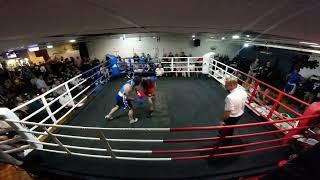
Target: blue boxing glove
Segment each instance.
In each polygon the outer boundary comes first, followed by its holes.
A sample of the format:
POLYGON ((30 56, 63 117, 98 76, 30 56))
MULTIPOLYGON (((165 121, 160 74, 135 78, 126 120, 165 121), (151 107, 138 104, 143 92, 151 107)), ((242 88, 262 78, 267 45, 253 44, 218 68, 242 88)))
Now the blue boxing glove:
POLYGON ((158 79, 157 78, 156 76, 152 76, 147 78, 153 82, 154 82, 158 79))
POLYGON ((139 98, 135 98, 134 97, 133 102, 141 104, 144 104, 144 99, 139 98))

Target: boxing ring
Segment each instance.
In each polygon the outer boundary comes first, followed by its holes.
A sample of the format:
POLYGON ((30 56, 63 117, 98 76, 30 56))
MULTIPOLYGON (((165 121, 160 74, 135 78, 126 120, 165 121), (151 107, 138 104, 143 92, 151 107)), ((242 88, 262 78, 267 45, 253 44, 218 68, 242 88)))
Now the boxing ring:
MULTIPOLYGON (((20 140, 26 143, 22 148, 4 152, 8 154, 19 151, 27 151, 24 166, 32 172, 62 174, 66 176, 96 178, 184 178, 231 178, 264 172, 277 166, 277 162, 287 157, 293 135, 299 134, 310 126, 310 122, 318 117, 318 111, 312 110, 312 106, 225 64, 210 58, 203 57, 202 67, 208 66, 208 70, 204 77, 177 78, 167 77, 159 78, 156 92, 155 115, 151 119, 144 118, 145 105, 136 106, 136 113, 140 120, 137 124, 128 126, 126 112, 121 113, 115 120, 108 122, 103 118, 114 102, 113 98, 124 79, 109 80, 99 69, 104 63, 74 78, 84 77, 79 84, 91 81, 76 95, 72 95, 72 91, 78 87, 68 88, 69 81, 61 85, 66 87, 66 94, 72 97, 68 103, 73 102, 71 108, 62 117, 56 118, 56 113, 62 109, 51 110, 50 105, 57 99, 47 102, 45 97, 50 91, 38 97, 35 101, 40 100, 44 102, 41 110, 35 112, 34 116, 41 111, 46 111, 49 116, 38 122, 32 122, 32 115, 20 120, 13 112, 23 107, 23 105, 11 110, 2 110, 1 114, 6 116, 5 120, 18 131, 21 136, 20 140), (223 111, 224 99, 227 93, 221 86, 228 75, 238 77, 240 86, 247 90, 249 96, 245 113, 237 125, 229 126, 219 126, 219 120, 223 111), (226 137, 234 140, 232 145, 224 146, 213 146, 219 140, 218 131, 226 128, 235 128, 235 135, 226 137), (305 107, 298 109, 287 104, 288 100, 296 102, 305 107), (77 103, 86 102, 86 107, 77 109, 77 103)), ((161 62, 165 57, 159 59, 156 63, 168 64, 166 73, 204 73, 196 60, 202 57, 189 57, 186 62, 181 62, 182 57, 171 57, 169 62, 161 62)))

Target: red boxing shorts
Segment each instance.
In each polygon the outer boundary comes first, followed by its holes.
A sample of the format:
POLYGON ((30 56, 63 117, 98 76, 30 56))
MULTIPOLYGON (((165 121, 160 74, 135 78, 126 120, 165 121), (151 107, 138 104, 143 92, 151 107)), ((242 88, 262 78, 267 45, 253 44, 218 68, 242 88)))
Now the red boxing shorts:
POLYGON ((149 88, 145 90, 144 89, 144 94, 148 96, 149 97, 155 96, 154 95, 154 87, 150 88, 149 88))

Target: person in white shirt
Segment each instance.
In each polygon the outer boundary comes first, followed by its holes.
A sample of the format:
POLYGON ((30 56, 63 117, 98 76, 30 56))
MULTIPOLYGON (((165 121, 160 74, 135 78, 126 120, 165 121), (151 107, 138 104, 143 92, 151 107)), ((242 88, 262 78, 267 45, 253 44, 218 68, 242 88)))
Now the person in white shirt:
POLYGON ((164 72, 164 69, 161 64, 159 64, 155 71, 156 72, 156 76, 159 76, 157 77, 162 76, 163 76, 164 72))
MULTIPOLYGON (((238 123, 238 122, 241 118, 244 112, 245 106, 246 101, 248 97, 246 91, 241 88, 238 87, 237 78, 231 77, 226 79, 225 84, 225 88, 230 92, 227 96, 225 100, 224 112, 222 122, 221 120, 221 125, 234 125, 238 123)), ((219 131, 219 132, 221 139, 219 143, 224 145, 231 144, 232 140, 233 139, 226 139, 223 137, 228 136, 232 136, 234 131, 234 129, 224 129, 219 131)))

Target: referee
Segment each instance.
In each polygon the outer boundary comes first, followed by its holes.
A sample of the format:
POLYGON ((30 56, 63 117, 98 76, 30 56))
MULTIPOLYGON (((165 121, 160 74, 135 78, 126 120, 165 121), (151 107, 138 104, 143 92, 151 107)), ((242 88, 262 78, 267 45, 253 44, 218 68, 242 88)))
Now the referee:
MULTIPOLYGON (((221 122, 221 125, 234 125, 238 123, 238 122, 241 118, 244 112, 245 107, 245 103, 248 97, 246 91, 241 88, 238 88, 238 85, 237 78, 231 77, 226 79, 225 84, 225 88, 230 92, 225 99, 225 103, 224 110, 223 118, 221 122)), ((219 132, 219 136, 221 137, 220 141, 218 143, 221 145, 228 145, 232 143, 232 139, 226 139, 223 137, 228 136, 232 136, 234 132, 234 129, 221 129, 219 132)))

